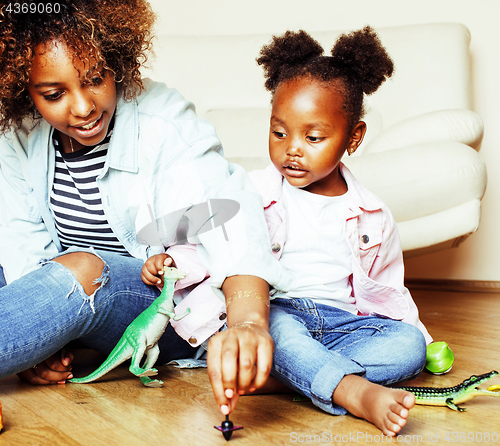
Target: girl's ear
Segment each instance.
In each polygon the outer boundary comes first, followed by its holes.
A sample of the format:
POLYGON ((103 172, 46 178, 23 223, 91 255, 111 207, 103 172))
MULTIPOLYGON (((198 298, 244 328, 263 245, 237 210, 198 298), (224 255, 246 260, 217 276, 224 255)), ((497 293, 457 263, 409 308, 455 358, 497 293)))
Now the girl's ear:
POLYGON ((347 151, 348 151, 348 155, 352 155, 357 149, 362 142, 366 133, 366 129, 367 129, 365 121, 359 121, 354 128, 352 132, 347 151))

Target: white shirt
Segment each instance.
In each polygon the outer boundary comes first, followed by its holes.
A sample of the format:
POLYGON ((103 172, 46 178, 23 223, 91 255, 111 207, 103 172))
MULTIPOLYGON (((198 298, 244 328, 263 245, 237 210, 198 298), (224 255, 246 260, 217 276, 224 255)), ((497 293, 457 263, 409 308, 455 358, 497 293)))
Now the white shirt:
POLYGON ((341 196, 332 197, 314 194, 292 186, 284 179, 283 184, 283 195, 288 216, 287 240, 280 261, 280 265, 289 271, 293 277, 288 293, 278 292, 274 297, 281 297, 310 298, 316 302, 337 307, 353 313, 357 313, 349 279, 352 272, 351 252, 343 233, 343 227, 348 199, 347 193, 341 196))

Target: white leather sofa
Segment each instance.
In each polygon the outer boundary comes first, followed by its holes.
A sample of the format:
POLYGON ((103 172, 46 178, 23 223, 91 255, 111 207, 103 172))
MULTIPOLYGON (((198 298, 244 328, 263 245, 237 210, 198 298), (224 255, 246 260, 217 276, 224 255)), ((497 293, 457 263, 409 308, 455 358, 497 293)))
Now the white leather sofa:
MULTIPOLYGON (((354 156, 344 158, 344 162, 361 182, 386 202, 397 221, 405 257, 455 246, 478 228, 480 214, 480 202, 486 187, 486 166, 478 153, 483 133, 483 125, 479 116, 471 111, 472 97, 470 78, 469 31, 462 24, 429 24, 376 29, 381 39, 395 63, 395 74, 373 95, 366 98, 368 131, 365 140, 354 156)), ((195 103, 199 115, 212 121, 223 144, 226 158, 241 164, 248 170, 265 167, 269 162, 267 150, 270 96, 263 86, 264 80, 262 70, 255 61, 261 47, 270 41, 271 35, 215 36, 164 36, 160 34, 156 43, 156 57, 146 75, 176 88, 188 99, 195 103)), ((327 54, 341 30, 311 34, 324 46, 327 54)))

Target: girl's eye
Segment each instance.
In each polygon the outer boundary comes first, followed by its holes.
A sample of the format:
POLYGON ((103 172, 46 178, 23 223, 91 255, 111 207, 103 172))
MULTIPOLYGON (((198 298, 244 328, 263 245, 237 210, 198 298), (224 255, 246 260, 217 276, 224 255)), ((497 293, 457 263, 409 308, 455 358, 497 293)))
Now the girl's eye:
POLYGON ((284 133, 276 131, 272 131, 273 134, 278 138, 282 138, 286 136, 284 133))
POLYGON ((315 142, 319 142, 325 139, 323 138, 325 137, 308 136, 309 141, 315 143, 315 142))
POLYGON ((45 95, 43 96, 45 100, 50 101, 55 101, 61 97, 63 93, 61 92, 57 92, 49 95, 45 95))

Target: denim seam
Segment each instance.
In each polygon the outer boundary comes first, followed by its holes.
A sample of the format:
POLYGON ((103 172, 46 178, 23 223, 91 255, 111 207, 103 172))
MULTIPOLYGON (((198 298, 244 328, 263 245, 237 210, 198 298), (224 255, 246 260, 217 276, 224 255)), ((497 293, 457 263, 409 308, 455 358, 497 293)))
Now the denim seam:
POLYGON ((323 335, 324 319, 319 313, 317 307, 315 303, 313 302, 317 323, 318 331, 319 331, 318 342, 323 343, 323 335))
POLYGON ((347 330, 349 329, 337 329, 323 330, 323 333, 338 333, 349 334, 353 334, 359 331, 359 330, 370 329, 376 330, 378 332, 382 333, 385 331, 385 327, 376 325, 366 325, 352 330, 353 329, 347 330))
MULTIPOLYGON (((353 331, 350 333, 354 333, 361 329, 373 329, 380 333, 384 333, 384 328, 379 326, 373 325, 369 325, 361 327, 353 331)), ((345 346, 339 350, 335 350, 339 353, 340 353, 345 350, 345 349, 357 344, 358 343, 364 341, 364 339, 360 339, 355 341, 350 344, 345 346)))
MULTIPOLYGON (((296 311, 306 314, 311 317, 314 317, 316 321, 316 329, 308 329, 309 332, 314 339, 321 343, 322 343, 323 334, 324 318, 320 316, 318 309, 315 303, 311 299, 301 298, 290 298, 289 301, 296 311), (309 307, 301 304, 302 302, 306 303, 310 305, 309 307)), ((303 324, 307 329, 307 323, 301 319, 299 319, 303 324)))
POLYGON ((303 313, 312 314, 317 313, 316 305, 309 299, 301 298, 289 298, 288 301, 294 309, 303 313), (305 302, 309 303, 313 305, 312 307, 308 307, 304 305, 301 304, 301 302, 305 302))

